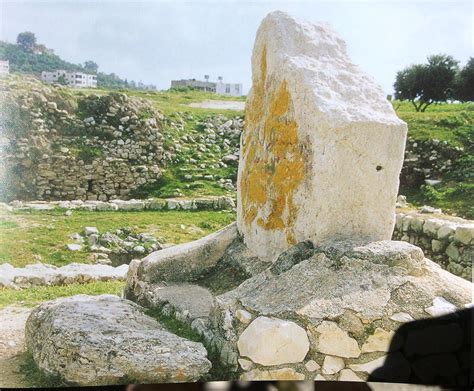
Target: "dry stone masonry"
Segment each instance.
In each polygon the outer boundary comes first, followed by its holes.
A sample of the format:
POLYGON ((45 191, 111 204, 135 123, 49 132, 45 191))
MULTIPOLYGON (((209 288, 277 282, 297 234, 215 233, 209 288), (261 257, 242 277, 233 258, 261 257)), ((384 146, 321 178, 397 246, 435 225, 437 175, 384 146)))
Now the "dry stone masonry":
POLYGON ((7 90, 3 92, 2 114, 6 122, 4 135, 6 139, 2 146, 2 199, 50 200, 59 199, 67 200, 82 199, 106 201, 115 198, 126 198, 130 192, 139 186, 157 180, 161 175, 164 163, 169 157, 163 147, 162 132, 164 117, 147 101, 117 93, 102 96, 92 95, 75 99, 59 87, 47 87, 29 80, 29 88, 17 88, 15 83, 7 84, 7 90))
POLYGON ((472 268, 474 257, 474 222, 452 217, 448 217, 441 215, 433 215, 418 213, 401 212, 397 214, 394 239, 406 241, 420 247, 428 257, 439 264, 445 269, 454 274, 462 277, 470 281, 472 280, 472 268))
POLYGON ((246 245, 260 257, 270 260, 290 246, 307 239, 320 243, 335 237, 362 237, 372 240, 390 239, 395 220, 394 210, 407 130, 406 124, 398 118, 380 88, 348 58, 344 41, 327 25, 299 21, 281 12, 273 12, 264 19, 258 30, 252 56, 253 85, 246 104, 246 124, 241 140, 241 152, 238 181, 238 226, 246 245))

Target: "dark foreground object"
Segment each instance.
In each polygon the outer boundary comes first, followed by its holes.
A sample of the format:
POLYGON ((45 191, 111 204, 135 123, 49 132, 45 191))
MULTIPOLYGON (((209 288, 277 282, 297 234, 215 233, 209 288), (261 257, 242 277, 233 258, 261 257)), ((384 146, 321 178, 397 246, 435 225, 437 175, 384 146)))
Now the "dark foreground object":
POLYGON ((403 336, 404 344, 401 350, 406 359, 402 359, 401 352, 389 353, 383 366, 373 371, 369 377, 368 382, 382 381, 396 383, 404 383, 462 387, 472 388, 474 384, 473 367, 474 357, 471 347, 472 332, 474 309, 470 308, 443 316, 406 323, 397 330, 392 342, 403 336))

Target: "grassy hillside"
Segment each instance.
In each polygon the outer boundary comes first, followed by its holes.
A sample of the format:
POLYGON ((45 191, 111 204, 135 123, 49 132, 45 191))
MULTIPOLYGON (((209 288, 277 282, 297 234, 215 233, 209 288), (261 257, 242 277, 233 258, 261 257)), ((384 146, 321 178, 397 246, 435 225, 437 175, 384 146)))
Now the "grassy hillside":
POLYGON ((440 104, 430 106, 425 113, 416 112, 411 104, 407 102, 394 102, 394 106, 400 118, 408 124, 408 137, 418 144, 426 143, 431 146, 439 142, 440 148, 451 148, 459 151, 458 156, 452 163, 451 167, 442 174, 442 183, 432 186, 423 184, 419 186, 401 187, 400 193, 405 194, 410 202, 416 205, 426 204, 441 208, 446 212, 468 218, 474 219, 474 103, 456 104, 440 104))

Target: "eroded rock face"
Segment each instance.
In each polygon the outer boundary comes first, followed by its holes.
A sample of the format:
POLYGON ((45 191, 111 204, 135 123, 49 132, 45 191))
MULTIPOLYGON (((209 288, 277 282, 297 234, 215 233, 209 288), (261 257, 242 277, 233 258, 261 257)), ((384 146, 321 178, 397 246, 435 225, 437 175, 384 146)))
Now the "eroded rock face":
POLYGON ((406 124, 398 118, 380 88, 348 59, 344 42, 326 24, 313 24, 297 20, 282 12, 272 12, 264 19, 258 30, 252 57, 253 85, 247 100, 245 129, 242 135, 238 180, 238 228, 250 250, 263 259, 270 260, 292 245, 308 239, 318 244, 335 237, 364 237, 371 240, 390 239, 394 224, 394 211, 407 129, 406 124))
POLYGON ((131 302, 112 295, 103 295, 95 297, 84 295, 78 295, 45 303, 33 310, 27 321, 25 334, 27 346, 39 368, 47 374, 60 376, 65 382, 84 386, 118 384, 127 384, 132 380, 144 383, 196 381, 210 370, 211 364, 206 358, 207 352, 201 343, 193 342, 177 336, 167 331, 154 319, 145 315, 139 306, 131 302))

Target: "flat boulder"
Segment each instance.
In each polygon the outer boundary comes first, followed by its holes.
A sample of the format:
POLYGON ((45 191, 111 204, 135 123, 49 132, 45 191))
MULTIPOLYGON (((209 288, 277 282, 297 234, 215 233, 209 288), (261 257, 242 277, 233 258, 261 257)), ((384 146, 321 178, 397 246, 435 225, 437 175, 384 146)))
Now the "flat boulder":
POLYGON ((27 347, 39 369, 48 375, 57 376, 67 383, 83 386, 141 383, 182 382, 197 381, 210 370, 211 364, 207 357, 207 352, 201 343, 193 342, 178 336, 166 330, 154 319, 144 314, 143 309, 134 303, 112 295, 89 296, 85 295, 77 295, 44 303, 33 310, 26 323, 25 336, 27 347))

